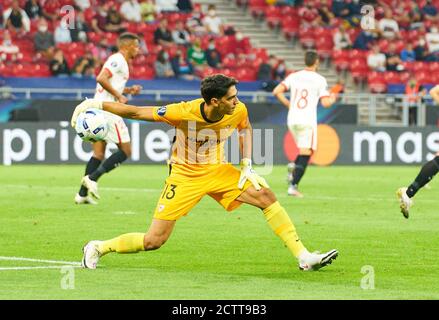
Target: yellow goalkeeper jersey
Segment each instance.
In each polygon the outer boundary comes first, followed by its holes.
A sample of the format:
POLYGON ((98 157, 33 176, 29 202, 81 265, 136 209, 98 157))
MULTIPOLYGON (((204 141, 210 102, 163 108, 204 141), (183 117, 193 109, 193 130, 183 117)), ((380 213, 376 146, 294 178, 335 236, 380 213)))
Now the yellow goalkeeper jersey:
POLYGON ((204 106, 205 102, 202 98, 190 101, 172 104, 161 107, 155 107, 153 112, 155 121, 168 123, 176 128, 176 135, 172 150, 171 163, 193 165, 219 164, 226 163, 224 152, 224 145, 227 140, 235 129, 241 129, 247 127, 248 123, 248 115, 246 107, 242 102, 238 103, 232 115, 225 115, 218 121, 209 121, 204 113, 204 106))

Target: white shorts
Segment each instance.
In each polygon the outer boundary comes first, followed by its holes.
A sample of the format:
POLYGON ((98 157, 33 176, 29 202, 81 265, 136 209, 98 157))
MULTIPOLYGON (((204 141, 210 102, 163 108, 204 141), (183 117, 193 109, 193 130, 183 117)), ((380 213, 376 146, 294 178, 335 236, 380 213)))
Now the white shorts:
POLYGON ((105 116, 108 121, 108 133, 104 140, 108 143, 112 143, 117 144, 130 142, 130 138, 128 128, 121 117, 117 115, 104 111, 105 116))
POLYGON ((313 126, 305 125, 293 124, 295 125, 289 125, 289 129, 295 140, 297 146, 300 150, 301 148, 308 149, 317 150, 317 127, 313 126))

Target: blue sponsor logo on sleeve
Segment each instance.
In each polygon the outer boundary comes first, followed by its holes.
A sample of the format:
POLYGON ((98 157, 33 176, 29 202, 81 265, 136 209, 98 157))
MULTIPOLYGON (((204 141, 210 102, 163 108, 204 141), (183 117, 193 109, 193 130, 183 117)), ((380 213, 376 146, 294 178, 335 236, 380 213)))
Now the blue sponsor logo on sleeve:
POLYGON ((160 107, 157 111, 157 114, 160 116, 164 116, 166 112, 166 106, 162 106, 164 107, 160 107))
POLYGON ((114 62, 111 62, 111 66, 114 68, 118 67, 117 66, 117 62, 116 61, 112 61, 114 62))

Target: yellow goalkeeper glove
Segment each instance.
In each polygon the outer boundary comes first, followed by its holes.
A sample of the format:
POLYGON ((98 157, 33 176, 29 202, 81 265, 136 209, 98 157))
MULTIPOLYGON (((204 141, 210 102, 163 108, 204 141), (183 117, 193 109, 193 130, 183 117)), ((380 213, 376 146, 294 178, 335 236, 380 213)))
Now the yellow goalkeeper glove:
POLYGON ((257 190, 261 190, 261 186, 266 188, 270 188, 269 187, 267 183, 264 178, 263 178, 256 173, 252 167, 251 159, 245 158, 241 160, 241 172, 238 184, 238 188, 241 189, 243 188, 246 181, 249 180, 257 190))
POLYGON ((79 115, 79 114, 89 109, 95 108, 96 109, 103 109, 103 102, 95 99, 86 99, 78 105, 75 109, 71 119, 71 125, 74 129, 76 126, 77 119, 79 115))

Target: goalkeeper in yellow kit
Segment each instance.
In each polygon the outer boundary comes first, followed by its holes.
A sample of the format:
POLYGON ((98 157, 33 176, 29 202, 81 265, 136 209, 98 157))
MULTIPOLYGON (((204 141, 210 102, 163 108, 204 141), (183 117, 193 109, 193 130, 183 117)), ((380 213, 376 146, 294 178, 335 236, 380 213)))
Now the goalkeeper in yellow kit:
MULTIPOLYGON (((170 172, 156 206, 152 223, 146 233, 128 233, 106 241, 91 240, 83 248, 84 253, 82 263, 85 268, 95 269, 100 258, 109 252, 126 253, 160 249, 170 236, 177 220, 188 214, 204 195, 209 195, 228 211, 234 210, 244 202, 261 209, 270 227, 282 240, 290 251, 297 259, 301 270, 316 270, 332 262, 338 255, 337 249, 322 254, 308 252, 300 240, 293 224, 287 213, 277 200, 264 179, 253 170, 251 162, 252 146, 252 130, 245 105, 237 99, 236 79, 217 74, 204 79, 201 84, 201 99, 173 104, 162 107, 137 107, 114 102, 105 102, 94 100, 86 100, 77 106, 72 117, 73 128, 78 114, 90 108, 98 108, 125 118, 140 120, 165 122, 176 128, 176 138, 173 148, 170 164, 170 172), (240 171, 224 160, 224 143, 236 128, 239 132, 242 157, 240 171)), ((92 195, 98 193, 96 181, 86 187, 92 195)))

